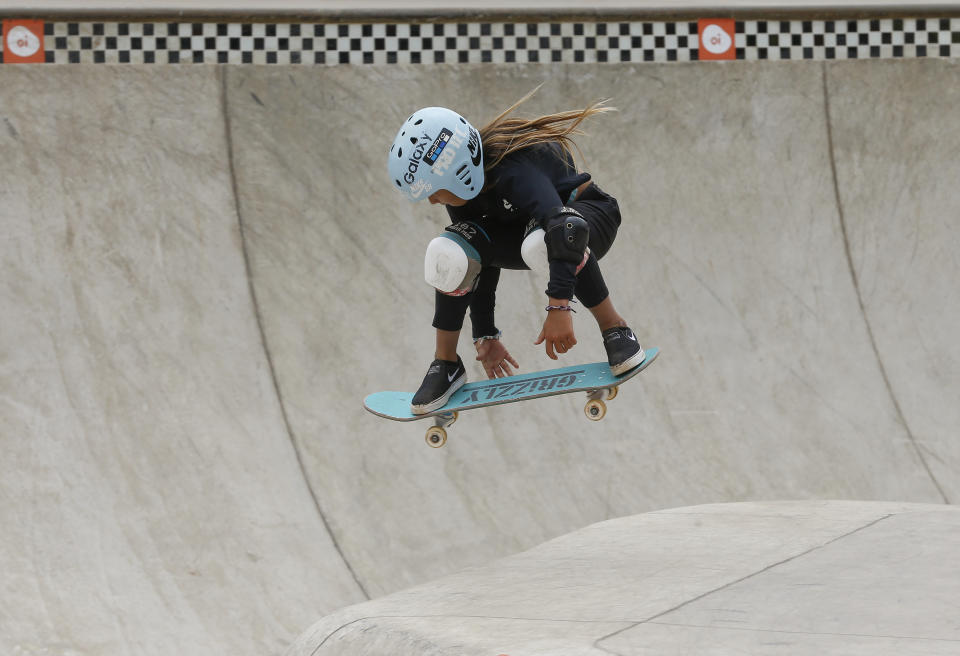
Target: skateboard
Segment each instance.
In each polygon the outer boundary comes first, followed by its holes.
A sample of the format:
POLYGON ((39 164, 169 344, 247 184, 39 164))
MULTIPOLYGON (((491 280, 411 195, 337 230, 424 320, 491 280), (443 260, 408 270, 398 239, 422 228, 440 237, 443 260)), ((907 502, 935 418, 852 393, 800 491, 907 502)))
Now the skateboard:
POLYGON ((425 414, 413 415, 410 410, 413 393, 390 391, 379 392, 368 395, 364 401, 364 407, 373 414, 396 421, 412 421, 433 417, 435 423, 426 432, 426 443, 432 447, 442 447, 447 441, 447 428, 457 420, 460 411, 574 392, 587 392, 587 402, 583 411, 590 420, 599 421, 606 415, 606 400, 612 400, 617 394, 619 385, 640 373, 656 359, 659 353, 658 348, 646 348, 644 362, 619 376, 614 376, 607 362, 599 362, 475 382, 468 382, 453 394, 445 406, 425 414))

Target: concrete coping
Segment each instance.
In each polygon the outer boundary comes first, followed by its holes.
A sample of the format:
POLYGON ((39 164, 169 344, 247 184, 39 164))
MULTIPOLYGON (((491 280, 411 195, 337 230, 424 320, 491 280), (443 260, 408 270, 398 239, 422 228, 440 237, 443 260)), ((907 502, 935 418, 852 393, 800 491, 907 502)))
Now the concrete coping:
POLYGON ((473 20, 522 18, 531 19, 612 18, 619 17, 668 19, 692 17, 792 17, 803 16, 812 18, 886 16, 960 15, 960 3, 943 0, 921 1, 848 0, 841 2, 810 0, 779 2, 759 2, 755 0, 676 0, 670 3, 659 0, 598 0, 586 8, 581 0, 531 0, 519 8, 511 0, 494 0, 461 2, 454 7, 442 0, 284 0, 268 3, 263 0, 147 0, 135 3, 130 0, 95 0, 79 3, 68 0, 38 0, 27 2, 21 1, 5 2, 0 9, 0 16, 121 17, 245 18, 252 20, 316 17, 326 20, 385 20, 403 18, 434 20, 469 19, 473 20))

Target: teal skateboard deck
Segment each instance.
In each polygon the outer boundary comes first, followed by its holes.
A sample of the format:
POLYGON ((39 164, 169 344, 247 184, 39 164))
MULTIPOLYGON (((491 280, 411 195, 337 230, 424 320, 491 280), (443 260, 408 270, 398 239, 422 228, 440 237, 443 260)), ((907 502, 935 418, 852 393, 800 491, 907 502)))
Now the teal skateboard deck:
POLYGON ((543 397, 585 391, 589 397, 584 411, 589 419, 600 420, 606 415, 605 401, 614 398, 618 386, 641 372, 657 358, 659 349, 653 347, 645 349, 645 359, 637 367, 615 377, 606 361, 468 383, 454 393, 447 404, 441 408, 424 414, 414 415, 410 409, 413 393, 388 391, 369 394, 364 401, 364 407, 373 414, 396 421, 411 421, 434 417, 436 424, 427 431, 426 440, 431 446, 440 447, 446 442, 446 428, 456 420, 459 411, 510 403, 543 397))

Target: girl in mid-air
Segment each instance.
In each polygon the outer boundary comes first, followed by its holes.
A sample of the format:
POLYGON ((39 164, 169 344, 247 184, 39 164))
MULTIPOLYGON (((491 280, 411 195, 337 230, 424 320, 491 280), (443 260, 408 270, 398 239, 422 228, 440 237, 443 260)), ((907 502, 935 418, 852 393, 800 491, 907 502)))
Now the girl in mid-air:
POLYGON ((512 367, 520 366, 504 345, 494 321, 495 292, 502 269, 531 269, 547 280, 544 325, 535 343, 542 344, 551 360, 576 346, 570 303, 574 296, 592 313, 600 329, 612 372, 617 376, 642 363, 645 353, 625 320, 614 308, 597 261, 609 251, 621 221, 618 202, 592 182, 590 174, 578 172, 573 161, 571 135, 582 134, 578 127, 587 117, 613 110, 600 101, 580 110, 552 114, 529 120, 509 117, 536 89, 477 131, 466 119, 448 108, 430 107, 416 111, 403 123, 388 155, 390 183, 412 200, 425 200, 446 206, 452 224, 426 247, 425 280, 436 289, 433 326, 436 330, 436 355, 412 401, 412 412, 419 415, 441 408, 466 381, 466 371, 457 349, 462 324, 469 307, 477 356, 489 378, 512 375, 512 367))

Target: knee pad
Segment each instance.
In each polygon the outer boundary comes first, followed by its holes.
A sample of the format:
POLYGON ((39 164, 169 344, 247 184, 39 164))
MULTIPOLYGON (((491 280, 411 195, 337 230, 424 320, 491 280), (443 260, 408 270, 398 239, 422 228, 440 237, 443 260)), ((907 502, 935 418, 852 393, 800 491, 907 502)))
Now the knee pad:
POLYGON ((424 261, 424 275, 426 282, 442 293, 453 296, 462 296, 472 291, 479 276, 482 266, 479 254, 471 245, 454 233, 446 232, 431 241, 427 248, 424 261))
POLYGON ((543 223, 547 255, 550 260, 560 260, 580 264, 583 259, 589 240, 589 225, 580 213, 571 208, 562 207, 557 209, 543 223))

